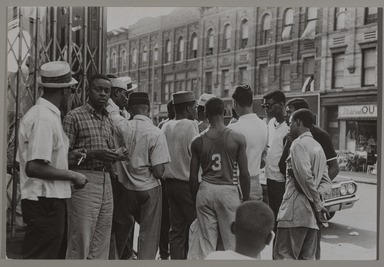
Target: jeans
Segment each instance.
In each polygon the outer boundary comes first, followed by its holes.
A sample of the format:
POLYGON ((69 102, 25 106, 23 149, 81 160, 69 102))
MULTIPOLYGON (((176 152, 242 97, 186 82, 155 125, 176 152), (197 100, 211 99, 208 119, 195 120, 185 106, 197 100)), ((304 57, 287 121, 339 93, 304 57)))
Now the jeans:
POLYGON ((112 224, 113 208, 113 199, 111 183, 109 173, 85 170, 76 170, 86 176, 89 181, 83 189, 74 190, 72 193, 72 198, 67 200, 68 214, 68 242, 66 259, 108 259, 112 224))
POLYGON ((160 258, 163 259, 168 259, 170 255, 169 248, 169 238, 170 224, 170 220, 169 207, 167 194, 166 190, 165 183, 166 182, 162 181, 162 209, 161 228, 160 237, 159 248, 160 258))
POLYGON ((162 207, 162 190, 160 185, 156 187, 148 190, 140 191, 135 191, 124 188, 124 191, 119 203, 122 207, 122 215, 126 218, 133 216, 136 222, 140 223, 140 228, 138 240, 138 259, 151 260, 155 259, 158 248, 160 236, 160 230, 162 207))
POLYGON ((199 241, 201 254, 200 259, 204 259, 211 252, 216 251, 219 234, 221 237, 224 250, 235 250, 235 236, 231 231, 231 225, 235 218, 235 213, 237 208, 241 203, 239 189, 237 185, 217 185, 202 181, 198 191, 196 200, 198 229, 199 241))
POLYGON ((65 240, 65 199, 39 197, 39 201, 35 201, 26 199, 21 200, 21 208, 24 222, 27 224, 25 235, 22 247, 22 253, 23 259, 58 259, 65 258, 60 256, 63 243, 65 240))
POLYGON ((171 259, 187 259, 189 227, 196 218, 196 208, 193 202, 189 186, 189 182, 175 179, 166 179, 166 188, 168 196, 169 205, 170 209, 170 221, 171 227, 169 235, 170 249, 171 259))

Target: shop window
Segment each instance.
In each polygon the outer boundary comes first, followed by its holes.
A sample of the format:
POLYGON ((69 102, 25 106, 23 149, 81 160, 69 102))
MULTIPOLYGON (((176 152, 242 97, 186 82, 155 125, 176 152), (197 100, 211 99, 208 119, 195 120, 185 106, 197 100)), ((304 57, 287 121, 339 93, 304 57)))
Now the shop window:
POLYGON ((307 20, 306 27, 301 37, 303 39, 314 39, 316 34, 316 30, 317 14, 317 8, 315 7, 311 7, 307 8, 307 20))
POLYGON ((178 42, 177 51, 177 55, 176 60, 178 61, 182 61, 184 57, 184 41, 182 37, 179 37, 178 42))
POLYGON ((268 65, 266 64, 262 64, 260 65, 259 66, 259 74, 260 88, 260 92, 262 93, 268 91, 268 65))
POLYGON ((206 93, 212 93, 212 85, 213 81, 212 76, 212 72, 207 72, 205 73, 206 89, 206 93))
POLYGON ((280 86, 283 91, 290 91, 291 70, 290 67, 290 61, 282 61, 280 65, 281 66, 280 71, 280 78, 281 76, 280 83, 281 83, 280 86))
POLYGON ((335 10, 335 15, 334 30, 338 30, 343 29, 345 28, 346 16, 346 8, 344 7, 336 7, 335 10))
POLYGON ((206 54, 208 55, 212 55, 213 54, 214 44, 214 36, 213 29, 209 29, 208 31, 207 40, 208 38, 208 43, 207 47, 208 47, 206 54))
POLYGON ((377 7, 366 7, 365 9, 364 20, 364 24, 366 24, 377 23, 378 19, 377 14, 377 7))
POLYGON ((362 50, 363 59, 362 60, 362 86, 375 86, 376 84, 376 79, 377 81, 376 75, 377 57, 376 48, 369 48, 371 49, 366 49, 362 50))
POLYGON ((239 68, 239 75, 238 84, 247 84, 248 79, 247 74, 247 67, 243 67, 239 68))
POLYGON ((229 96, 230 84, 230 76, 229 70, 223 70, 222 73, 222 89, 223 87, 222 97, 227 97, 229 96))
POLYGON ((285 41, 291 39, 291 35, 293 23, 293 9, 290 8, 285 11, 284 20, 284 22, 282 36, 282 40, 285 41))
POLYGON ((240 48, 242 49, 247 47, 248 46, 249 30, 249 25, 247 20, 245 18, 241 23, 241 38, 240 43, 241 41, 240 48))
POLYGON ((344 86, 344 53, 338 53, 332 55, 333 60, 332 69, 332 88, 343 88, 344 86))
POLYGON ((197 58, 197 54, 198 42, 197 34, 195 33, 193 33, 191 40, 192 40, 191 43, 192 43, 191 58, 197 58))
POLYGON ((166 50, 165 59, 165 63, 167 63, 171 62, 171 42, 172 41, 168 40, 166 42, 166 50))
POLYGON ((268 42, 269 33, 271 29, 271 16, 269 14, 265 14, 262 20, 261 43, 261 45, 267 44, 268 42))
POLYGON ((228 23, 224 28, 224 33, 223 48, 223 52, 228 52, 230 51, 231 41, 231 27, 228 23))

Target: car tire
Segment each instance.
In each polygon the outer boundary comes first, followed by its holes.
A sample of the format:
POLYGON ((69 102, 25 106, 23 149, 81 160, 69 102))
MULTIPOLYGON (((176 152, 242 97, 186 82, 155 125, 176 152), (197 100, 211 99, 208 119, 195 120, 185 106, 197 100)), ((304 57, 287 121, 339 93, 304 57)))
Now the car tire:
POLYGON ((335 213, 336 212, 330 212, 328 217, 327 215, 327 219, 330 220, 334 217, 335 213))

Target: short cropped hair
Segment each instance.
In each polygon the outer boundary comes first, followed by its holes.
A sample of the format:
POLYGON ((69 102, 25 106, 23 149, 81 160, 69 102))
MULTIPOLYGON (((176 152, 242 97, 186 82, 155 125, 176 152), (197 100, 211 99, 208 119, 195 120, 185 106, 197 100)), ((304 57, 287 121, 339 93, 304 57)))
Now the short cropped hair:
POLYGON ((103 79, 109 81, 111 80, 105 75, 103 74, 94 74, 96 75, 92 75, 89 82, 89 87, 93 86, 94 81, 98 79, 103 79))
POLYGON ((233 93, 232 98, 242 107, 248 107, 252 106, 253 102, 253 93, 249 85, 240 85, 235 88, 235 92, 233 93))
POLYGON ((214 97, 213 97, 206 102, 205 107, 205 111, 207 116, 211 116, 222 115, 224 114, 224 102, 220 98, 214 97))
POLYGON ((187 107, 191 107, 191 109, 196 102, 197 101, 191 101, 189 102, 180 103, 176 104, 173 104, 174 108, 176 114, 180 114, 184 112, 184 111, 187 107))
POLYGON ((294 110, 303 109, 301 108, 309 109, 309 106, 307 101, 303 98, 293 98, 286 102, 286 105, 287 107, 292 106, 296 109, 294 110))
POLYGON ((275 90, 270 92, 269 92, 263 95, 263 98, 267 100, 270 99, 272 99, 276 101, 277 102, 281 102, 285 103, 286 99, 285 93, 280 90, 275 90))
POLYGON ((303 124, 303 126, 307 128, 311 128, 313 125, 315 121, 314 114, 308 109, 300 109, 293 112, 292 116, 292 120, 300 120, 303 124))

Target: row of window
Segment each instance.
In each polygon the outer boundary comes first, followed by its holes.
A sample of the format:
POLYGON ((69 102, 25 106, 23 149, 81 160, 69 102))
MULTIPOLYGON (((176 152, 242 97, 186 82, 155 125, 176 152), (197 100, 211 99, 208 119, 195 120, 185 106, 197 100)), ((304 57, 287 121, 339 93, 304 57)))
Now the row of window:
MULTIPOLYGON (((177 41, 177 45, 175 57, 176 62, 181 61, 187 58, 192 59, 197 58, 198 50, 198 41, 197 34, 193 33, 190 40, 189 54, 187 56, 184 50, 185 46, 184 38, 180 36, 177 41)), ((291 39, 291 34, 294 21, 294 9, 288 8, 284 11, 283 20, 283 28, 280 40, 285 41, 291 39)), ((318 14, 318 8, 310 7, 307 10, 307 24, 301 38, 314 36, 318 14)), ((271 23, 272 17, 269 13, 265 13, 261 19, 260 45, 268 44, 271 31, 271 23)), ((121 50, 119 62, 117 53, 113 51, 109 63, 113 70, 116 70, 118 62, 119 64, 119 70, 125 71, 127 68, 127 55, 125 50, 121 50)), ((339 30, 345 28, 345 26, 347 8, 338 6, 335 10, 335 17, 334 30, 339 30)), ((240 49, 248 47, 249 29, 249 23, 247 19, 242 19, 240 29, 240 49)), ((222 53, 231 51, 232 29, 230 24, 226 24, 224 27, 222 45, 222 53)), ((215 42, 214 38, 215 32, 213 28, 209 28, 207 32, 205 55, 214 55, 215 42)), ((365 8, 365 13, 364 20, 366 24, 369 23, 377 22, 377 8, 365 8)), ((165 41, 165 54, 164 63, 171 63, 173 54, 172 43, 169 39, 165 41)), ((137 48, 133 48, 130 55, 132 67, 136 67, 138 63, 139 52, 137 48)), ((148 64, 148 48, 145 44, 141 50, 140 64, 148 64)), ((153 48, 153 61, 157 64, 159 57, 159 51, 158 46, 156 43, 153 48)))

